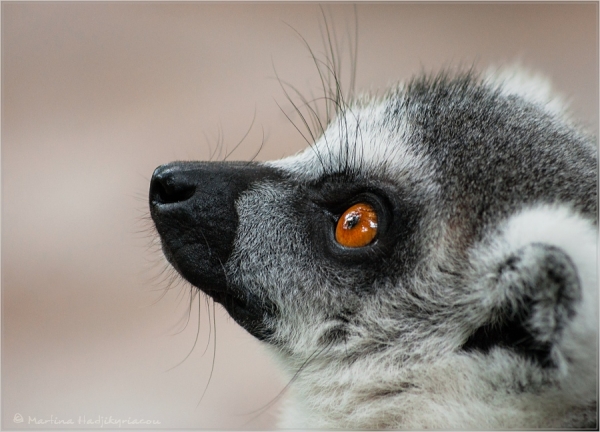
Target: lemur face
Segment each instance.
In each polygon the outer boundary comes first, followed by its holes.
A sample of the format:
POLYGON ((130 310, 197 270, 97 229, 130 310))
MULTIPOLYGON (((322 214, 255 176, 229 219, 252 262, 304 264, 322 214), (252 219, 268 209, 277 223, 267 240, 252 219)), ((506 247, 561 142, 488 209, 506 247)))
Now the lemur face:
POLYGON ((595 144, 542 100, 520 95, 501 82, 466 74, 453 77, 418 78, 378 99, 364 99, 342 108, 314 145, 295 156, 272 162, 174 162, 155 169, 150 190, 150 208, 167 258, 180 275, 222 305, 236 322, 267 345, 295 381, 286 426, 361 428, 455 428, 592 427, 596 425, 597 286, 596 267, 597 208, 597 160, 595 144))

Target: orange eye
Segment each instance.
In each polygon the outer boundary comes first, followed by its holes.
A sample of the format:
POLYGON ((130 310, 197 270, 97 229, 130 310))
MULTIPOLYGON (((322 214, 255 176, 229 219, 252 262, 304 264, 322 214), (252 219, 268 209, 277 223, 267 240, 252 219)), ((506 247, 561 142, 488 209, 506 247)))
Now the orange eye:
POLYGON ((338 221, 335 234, 337 242, 341 245, 346 247, 353 248, 363 247, 372 242, 376 235, 377 231, 378 221, 377 214, 371 205, 364 203, 360 203, 352 206, 344 212, 338 221))

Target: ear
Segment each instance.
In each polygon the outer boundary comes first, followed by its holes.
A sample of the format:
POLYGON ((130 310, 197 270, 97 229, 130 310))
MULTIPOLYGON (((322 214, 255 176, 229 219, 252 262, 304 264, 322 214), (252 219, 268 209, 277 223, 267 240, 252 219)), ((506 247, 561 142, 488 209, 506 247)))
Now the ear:
POLYGON ((478 328, 468 339, 463 348, 467 350, 477 349, 487 351, 496 346, 510 349, 536 362, 544 367, 556 366, 556 362, 552 357, 553 346, 560 340, 564 328, 576 314, 576 309, 581 299, 581 288, 576 269, 572 261, 564 251, 554 246, 540 243, 532 243, 515 251, 506 259, 498 264, 495 270, 495 288, 499 302, 491 306, 490 314, 486 323, 478 328))
POLYGON ((484 305, 485 313, 476 329, 468 338, 463 348, 470 350, 476 349, 486 351, 496 346, 501 346, 521 354, 545 367, 559 366, 563 354, 561 348, 567 331, 570 337, 593 337, 597 323, 596 230, 593 223, 563 208, 542 207, 522 212, 508 221, 498 236, 478 247, 479 257, 474 256, 479 280, 474 293, 484 305))
POLYGON ((506 293, 508 304, 508 317, 520 320, 536 346, 549 347, 559 339, 565 326, 575 316, 576 308, 582 297, 580 283, 576 267, 568 255, 561 249, 555 246, 541 243, 532 243, 520 249, 506 261, 499 270, 498 277, 498 283, 506 293), (515 311, 518 316, 514 317, 515 311))

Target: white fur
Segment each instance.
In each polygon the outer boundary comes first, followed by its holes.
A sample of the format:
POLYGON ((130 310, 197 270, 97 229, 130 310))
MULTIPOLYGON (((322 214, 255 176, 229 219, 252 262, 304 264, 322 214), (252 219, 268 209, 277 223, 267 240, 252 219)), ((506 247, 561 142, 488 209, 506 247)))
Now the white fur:
POLYGON ((558 116, 568 121, 567 102, 555 92, 549 79, 543 75, 534 73, 520 65, 512 65, 514 66, 499 68, 490 68, 487 72, 487 78, 489 83, 500 91, 503 96, 519 96, 540 107, 552 115, 558 116))
POLYGON ((368 104, 363 100, 360 105, 350 106, 345 113, 332 121, 319 139, 312 145, 298 154, 280 160, 267 162, 269 165, 303 177, 317 178, 329 170, 336 170, 345 164, 351 169, 358 171, 376 172, 399 181, 410 178, 423 180, 425 175, 432 171, 424 155, 415 153, 406 144, 411 131, 405 119, 396 119, 400 125, 392 134, 381 122, 387 119, 383 112, 386 108, 384 101, 373 100, 368 104))

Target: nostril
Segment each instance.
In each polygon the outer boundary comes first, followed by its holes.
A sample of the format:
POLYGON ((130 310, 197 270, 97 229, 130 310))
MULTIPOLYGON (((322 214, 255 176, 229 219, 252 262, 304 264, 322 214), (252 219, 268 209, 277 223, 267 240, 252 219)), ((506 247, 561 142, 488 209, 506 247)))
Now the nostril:
POLYGON ((190 183, 184 178, 171 170, 166 170, 159 166, 155 171, 151 181, 150 194, 150 199, 153 204, 168 204, 182 202, 187 200, 193 196, 196 190, 196 186, 190 183))

